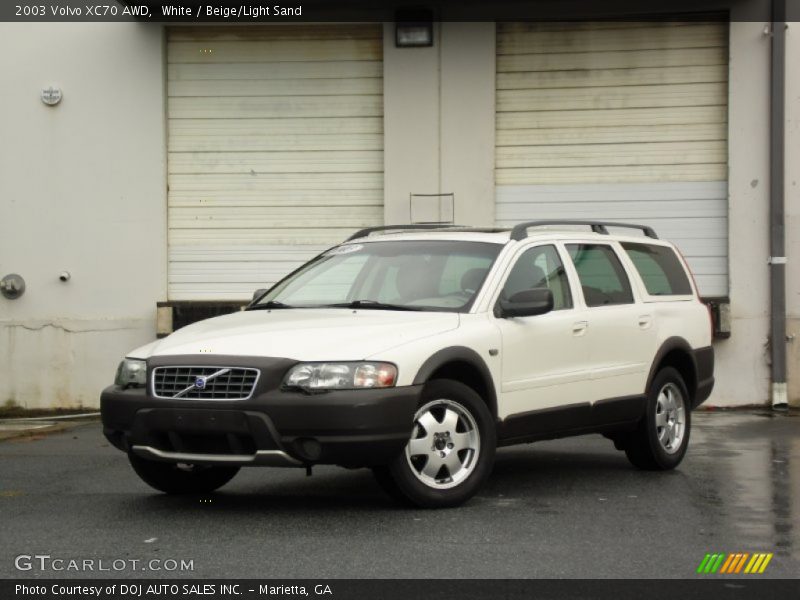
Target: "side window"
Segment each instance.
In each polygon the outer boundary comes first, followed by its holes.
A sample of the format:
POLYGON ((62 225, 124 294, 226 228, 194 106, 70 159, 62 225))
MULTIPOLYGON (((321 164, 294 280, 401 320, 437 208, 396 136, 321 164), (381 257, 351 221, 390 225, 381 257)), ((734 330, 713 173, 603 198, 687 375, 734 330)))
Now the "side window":
POLYGON ((610 246, 601 244, 568 244, 567 249, 578 273, 584 296, 587 306, 592 307, 609 305, 633 303, 633 297, 629 280, 620 261, 610 246))
POLYGON ((501 298, 507 299, 519 292, 537 288, 548 288, 552 291, 554 299, 554 311, 573 307, 568 280, 557 251, 553 245, 531 247, 520 256, 511 271, 501 293, 501 298))
POLYGON ((627 242, 621 244, 634 264, 642 279, 649 294, 654 296, 673 295, 691 295, 693 292, 685 270, 672 248, 665 246, 627 242))

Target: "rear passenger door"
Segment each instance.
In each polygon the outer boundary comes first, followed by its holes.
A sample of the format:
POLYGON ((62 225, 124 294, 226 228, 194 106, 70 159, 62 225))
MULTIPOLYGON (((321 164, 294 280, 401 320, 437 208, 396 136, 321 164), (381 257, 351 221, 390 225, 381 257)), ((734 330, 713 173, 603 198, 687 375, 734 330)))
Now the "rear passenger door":
POLYGON ((589 356, 588 360, 593 384, 587 401, 595 402, 599 400, 615 399, 642 394, 656 343, 652 311, 648 306, 636 301, 629 277, 618 255, 614 243, 587 243, 566 243, 565 246, 580 284, 583 301, 585 305, 586 335, 589 356))

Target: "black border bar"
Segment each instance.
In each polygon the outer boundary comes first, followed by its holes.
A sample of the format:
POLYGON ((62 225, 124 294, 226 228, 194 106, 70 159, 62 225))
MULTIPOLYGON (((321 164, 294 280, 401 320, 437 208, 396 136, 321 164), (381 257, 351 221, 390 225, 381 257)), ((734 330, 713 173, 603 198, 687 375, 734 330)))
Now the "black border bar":
POLYGON ((761 576, 748 575, 726 578, 710 576, 706 579, 680 580, 610 580, 464 579, 405 579, 395 580, 383 579, 363 580, 341 579, 294 580, 290 579, 202 580, 138 580, 128 579, 58 580, 36 579, 0 581, 0 598, 7 600, 29 598, 52 600, 75 600, 87 598, 106 600, 131 600, 135 598, 154 600, 198 599, 249 600, 312 598, 340 600, 362 599, 401 600, 421 599, 496 600, 534 599, 539 600, 562 599, 631 600, 704 600, 720 598, 731 600, 766 598, 772 600, 795 599, 800 597, 800 579, 766 579, 761 576))
MULTIPOLYGON (((770 4, 763 0, 175 0, 171 1, 135 0, 4 0, 0 5, 0 22, 101 22, 136 21, 148 23, 262 23, 343 22, 391 22, 400 19, 410 9, 423 10, 435 21, 573 21, 595 20, 618 21, 674 21, 727 19, 733 8, 733 19, 739 21, 771 21, 770 4), (294 9, 283 12, 278 9, 294 9)), ((800 21, 800 2, 790 1, 787 7, 787 21, 800 21)))

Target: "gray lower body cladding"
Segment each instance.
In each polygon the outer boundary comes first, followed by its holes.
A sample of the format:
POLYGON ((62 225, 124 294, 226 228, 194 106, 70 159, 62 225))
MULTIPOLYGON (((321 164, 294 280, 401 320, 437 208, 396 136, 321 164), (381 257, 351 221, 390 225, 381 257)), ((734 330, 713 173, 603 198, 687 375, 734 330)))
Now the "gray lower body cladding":
POLYGON ((281 384, 285 372, 295 362, 282 359, 257 359, 237 357, 172 357, 148 360, 148 382, 152 382, 151 372, 156 366, 194 364, 205 359, 210 364, 260 368, 261 376, 252 396, 246 400, 159 398, 152 394, 151 387, 122 389, 116 386, 107 387, 101 394, 101 412, 105 435, 115 447, 153 460, 234 465, 300 466, 314 464, 337 464, 347 466, 367 466, 384 464, 401 452, 409 437, 422 385, 381 389, 342 390, 313 393, 282 389, 281 384))

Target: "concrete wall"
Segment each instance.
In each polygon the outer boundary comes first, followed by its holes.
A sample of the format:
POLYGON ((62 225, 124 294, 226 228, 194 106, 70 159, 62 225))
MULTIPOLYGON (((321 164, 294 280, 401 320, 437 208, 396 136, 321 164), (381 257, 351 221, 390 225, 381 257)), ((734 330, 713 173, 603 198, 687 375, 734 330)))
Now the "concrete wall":
POLYGON ((10 400, 26 407, 98 405, 100 389, 112 382, 116 365, 125 352, 154 338, 155 301, 166 297, 166 204, 162 28, 137 24, 100 24, 0 23, 0 71, 3 77, 3 91, 0 95, 0 276, 13 272, 24 276, 28 290, 19 300, 0 299, 0 405, 10 400), (48 108, 39 98, 41 88, 57 84, 63 91, 62 103, 48 108), (59 282, 59 273, 66 270, 73 276, 68 283, 59 282))
POLYGON ((441 179, 440 162, 440 85, 439 43, 440 29, 438 23, 434 28, 435 46, 418 48, 395 48, 394 25, 388 22, 384 27, 384 206, 385 224, 407 223, 411 220, 409 194, 440 194, 441 179))
POLYGON ((441 82, 441 149, 441 180, 442 192, 453 192, 455 196, 455 216, 458 223, 469 225, 493 225, 495 188, 494 171, 495 107, 495 23, 442 23, 441 52, 442 77, 441 82))
POLYGON ((770 38, 764 35, 764 22, 731 22, 730 28, 729 115, 729 252, 731 319, 731 338, 716 343, 717 382, 709 404, 723 406, 767 403, 770 379, 768 346, 769 322, 768 222, 769 208, 769 92, 770 38))
POLYGON ((786 200, 787 282, 787 296, 788 318, 787 324, 788 344, 788 396, 791 405, 800 406, 800 74, 797 67, 800 62, 800 22, 791 22, 786 32, 787 52, 786 110, 787 114, 786 145, 786 165, 787 169, 785 182, 786 200))
POLYGON ((438 23, 434 27, 434 46, 427 48, 395 48, 394 24, 386 24, 384 29, 385 223, 404 223, 410 220, 409 194, 432 194, 453 193, 455 219, 459 224, 492 225, 494 220, 494 137, 495 23, 452 23, 438 23))

